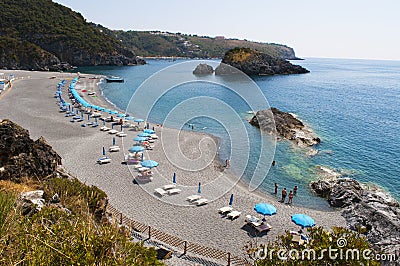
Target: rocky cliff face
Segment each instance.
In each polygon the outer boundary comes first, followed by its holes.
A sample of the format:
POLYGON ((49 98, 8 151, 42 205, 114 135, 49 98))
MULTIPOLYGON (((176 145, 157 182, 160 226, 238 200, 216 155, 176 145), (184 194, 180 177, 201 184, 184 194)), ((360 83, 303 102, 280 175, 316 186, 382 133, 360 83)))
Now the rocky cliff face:
POLYGON ((20 182, 24 177, 35 178, 39 180, 44 180, 50 178, 55 172, 58 164, 61 163, 61 158, 42 137, 35 141, 30 138, 27 130, 8 120, 4 120, 0 122, 0 180, 10 180, 16 182, 20 182))
MULTIPOLYGON (((288 74, 299 74, 308 73, 310 72, 306 69, 298 65, 294 65, 287 61, 279 58, 275 58, 261 52, 247 48, 234 48, 236 49, 229 50, 222 59, 222 63, 235 67, 243 72, 248 75, 265 75, 288 74)), ((225 68, 222 64, 216 68, 215 73, 218 75, 232 74, 228 72, 227 73, 225 68)))
POLYGON ((329 180, 319 180, 310 184, 310 188, 318 195, 326 198, 332 207, 336 207, 343 208, 342 215, 345 217, 350 228, 354 230, 358 230, 362 227, 366 232, 366 236, 369 242, 373 244, 376 249, 387 254, 393 253, 397 253, 397 258, 400 254, 400 203, 388 194, 378 189, 368 189, 355 180, 348 178, 338 178, 329 180))
POLYGON ((314 133, 298 119, 291 114, 286 112, 281 111, 276 108, 270 108, 270 109, 258 111, 249 122, 252 125, 260 128, 261 130, 271 134, 274 134, 283 138, 294 142, 300 146, 312 146, 320 143, 320 139, 316 137, 314 133))
POLYGON ((197 66, 193 72, 193 74, 197 75, 201 75, 212 74, 214 71, 213 67, 209 65, 205 64, 202 63, 197 66))

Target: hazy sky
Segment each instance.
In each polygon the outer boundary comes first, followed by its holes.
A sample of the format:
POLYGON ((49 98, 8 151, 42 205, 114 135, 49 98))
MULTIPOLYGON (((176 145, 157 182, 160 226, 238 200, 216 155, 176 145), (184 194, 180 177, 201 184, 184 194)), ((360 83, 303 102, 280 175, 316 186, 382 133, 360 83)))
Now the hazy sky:
POLYGON ((89 21, 101 24, 112 29, 135 30, 158 30, 212 36, 221 35, 227 37, 285 44, 293 48, 299 57, 364 58, 369 59, 387 59, 400 60, 400 0, 337 0, 333 1, 317 0, 246 0, 242 1, 230 0, 200 0, 195 1, 187 0, 113 0, 57 0, 55 1, 71 8, 80 13, 89 21))

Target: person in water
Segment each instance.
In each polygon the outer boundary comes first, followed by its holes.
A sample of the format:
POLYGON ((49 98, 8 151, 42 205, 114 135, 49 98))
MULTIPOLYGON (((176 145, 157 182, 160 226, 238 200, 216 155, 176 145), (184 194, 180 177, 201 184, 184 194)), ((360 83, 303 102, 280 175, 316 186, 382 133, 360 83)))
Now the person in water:
POLYGON ((284 203, 286 198, 287 192, 285 187, 282 191, 282 198, 281 202, 284 203))
POLYGON ((292 190, 291 192, 290 190, 288 197, 288 204, 292 204, 293 194, 292 190))
POLYGON ((275 186, 274 194, 277 195, 278 190, 278 186, 279 187, 277 183, 275 182, 274 186, 275 186))

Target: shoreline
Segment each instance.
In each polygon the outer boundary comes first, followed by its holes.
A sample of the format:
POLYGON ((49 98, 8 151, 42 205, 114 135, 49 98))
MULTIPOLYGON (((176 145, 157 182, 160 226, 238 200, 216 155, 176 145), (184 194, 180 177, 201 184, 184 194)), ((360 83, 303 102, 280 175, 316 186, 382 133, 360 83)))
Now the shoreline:
MULTIPOLYGON (((100 165, 94 163, 101 154, 101 146, 111 146, 111 136, 97 129, 83 128, 71 122, 60 113, 53 97, 59 79, 75 78, 77 73, 63 73, 14 71, 18 76, 33 77, 20 79, 14 83, 14 89, 0 101, 1 120, 7 118, 30 130, 32 138, 44 137, 62 157, 65 169, 84 183, 96 186, 105 191, 111 204, 130 218, 140 221, 162 231, 193 242, 244 256, 242 248, 246 242, 250 241, 256 237, 259 243, 274 241, 276 236, 282 234, 287 230, 299 230, 290 220, 290 216, 295 213, 306 213, 315 219, 317 225, 329 229, 333 226, 346 226, 346 222, 338 210, 330 211, 315 210, 300 206, 279 203, 278 198, 266 193, 249 192, 242 179, 226 192, 223 186, 221 196, 205 205, 200 207, 187 205, 185 199, 189 195, 196 193, 195 189, 199 181, 205 184, 202 188, 202 197, 209 197, 207 182, 213 181, 213 177, 217 174, 215 167, 215 154, 209 153, 214 163, 200 171, 184 171, 176 167, 165 154, 165 148, 157 142, 153 151, 147 152, 145 156, 159 162, 160 166, 155 169, 157 178, 146 187, 132 184, 132 175, 129 168, 119 163, 123 160, 122 152, 109 154, 112 164, 100 165), (278 214, 267 219, 273 229, 262 236, 254 236, 252 232, 243 227, 246 214, 261 217, 253 211, 254 205, 260 202, 270 202, 277 208, 278 214), (183 188, 179 195, 167 196, 161 200, 151 192, 154 188, 170 183, 174 172, 177 173, 178 184, 183 188), (236 196, 233 205, 234 209, 241 212, 241 217, 232 221, 218 215, 218 209, 228 205, 230 193, 236 196), (48 79, 55 74, 58 79, 48 79)), ((168 133, 178 133, 182 138, 182 150, 190 155, 198 155, 198 151, 192 147, 199 147, 200 142, 208 138, 208 145, 215 145, 210 137, 203 133, 156 127, 156 133, 168 137, 168 133)), ((122 143, 129 141, 137 132, 127 131, 128 136, 122 143)), ((97 100, 107 102, 98 95, 97 100)), ((227 184, 233 180, 221 180, 227 184)), ((225 170, 229 177, 234 176, 225 170)), ((87 80, 90 75, 85 75, 87 80)))

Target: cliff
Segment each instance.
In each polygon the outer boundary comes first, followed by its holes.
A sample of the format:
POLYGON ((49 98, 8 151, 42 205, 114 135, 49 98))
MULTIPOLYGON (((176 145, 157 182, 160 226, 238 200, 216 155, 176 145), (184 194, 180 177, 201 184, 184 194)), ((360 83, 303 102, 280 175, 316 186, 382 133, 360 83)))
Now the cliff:
MULTIPOLYGON (((298 74, 309 73, 308 70, 300 66, 291 64, 291 63, 278 57, 273 57, 265 53, 262 53, 256 50, 251 49, 247 48, 234 48, 225 53, 225 55, 222 60, 222 63, 229 65, 238 69, 248 75, 273 75, 294 74, 298 74)), ((229 72, 226 72, 226 68, 222 64, 216 68, 215 72, 217 75, 221 75, 230 74, 229 72)))
POLYGON ((248 123, 260 128, 261 130, 271 134, 274 134, 283 138, 294 142, 300 146, 312 146, 320 143, 320 139, 306 126, 298 119, 291 114, 286 112, 281 111, 276 108, 269 108, 271 109, 257 111, 257 112, 248 123))
POLYGON ((143 60, 137 58, 133 51, 122 45, 120 41, 94 28, 79 14, 66 7, 48 0, 23 0, 17 1, 5 0, 1 2, 0 31, 0 39, 3 39, 0 48, 0 68, 48 70, 68 68, 68 64, 79 66, 104 65, 127 65, 144 64, 143 60))

